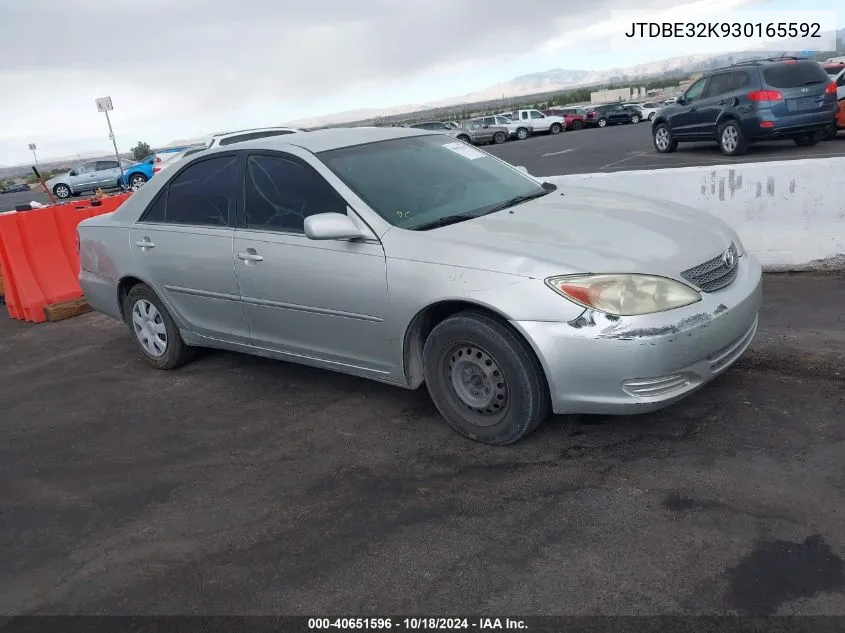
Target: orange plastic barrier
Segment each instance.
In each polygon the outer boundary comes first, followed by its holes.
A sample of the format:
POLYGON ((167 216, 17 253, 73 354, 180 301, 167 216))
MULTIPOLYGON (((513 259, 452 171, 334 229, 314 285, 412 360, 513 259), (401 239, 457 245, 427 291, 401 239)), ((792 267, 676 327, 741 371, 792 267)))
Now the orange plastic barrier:
POLYGON ((7 311, 12 318, 38 323, 46 321, 44 306, 83 297, 77 280, 79 264, 76 242, 76 228, 83 219, 115 211, 130 194, 119 194, 100 199, 95 207, 91 202, 54 205, 45 208, 0 215, 0 266, 3 274, 7 311))

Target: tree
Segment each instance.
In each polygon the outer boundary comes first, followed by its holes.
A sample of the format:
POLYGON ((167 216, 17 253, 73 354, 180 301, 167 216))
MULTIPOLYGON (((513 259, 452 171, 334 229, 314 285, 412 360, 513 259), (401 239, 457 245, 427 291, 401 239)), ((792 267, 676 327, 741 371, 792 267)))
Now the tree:
POLYGON ((152 153, 150 145, 143 141, 139 141, 131 150, 134 159, 139 161, 148 156, 152 153))

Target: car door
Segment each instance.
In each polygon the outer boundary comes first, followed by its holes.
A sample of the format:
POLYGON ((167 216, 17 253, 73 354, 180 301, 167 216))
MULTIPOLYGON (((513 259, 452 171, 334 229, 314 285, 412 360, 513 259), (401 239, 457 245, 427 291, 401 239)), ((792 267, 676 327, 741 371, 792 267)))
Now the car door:
POLYGON ((210 339, 241 344, 249 344, 249 334, 234 270, 233 242, 235 210, 240 164, 240 156, 233 152, 200 158, 183 167, 161 190, 137 223, 130 228, 130 247, 145 279, 194 332, 210 339))
POLYGON ((120 172, 119 163, 115 160, 113 161, 97 161, 94 184, 98 187, 112 187, 117 185, 120 177, 120 172))
POLYGON ((77 166, 71 173, 69 177, 71 181, 70 185, 75 192, 91 189, 95 188, 96 174, 96 162, 89 162, 77 166))
POLYGON ((386 373, 390 370, 389 343, 384 324, 387 301, 386 263, 384 251, 379 241, 312 240, 304 235, 304 220, 309 215, 326 212, 347 213, 347 203, 309 161, 307 153, 285 152, 250 152, 244 172, 242 200, 235 237, 235 268, 253 345, 302 358, 315 359, 323 363, 357 368, 367 373, 386 373))
POLYGON ((547 131, 551 124, 544 120, 547 118, 543 113, 536 110, 529 110, 530 122, 535 132, 536 131, 547 131))
POLYGON ((700 100, 704 97, 706 88, 710 77, 705 77, 693 83, 683 96, 683 102, 673 106, 669 106, 667 117, 672 129, 673 136, 678 139, 687 139, 694 138, 697 134, 695 130, 700 126, 701 115, 698 109, 700 100))
POLYGON ((689 131, 689 136, 704 140, 717 138, 716 126, 723 112, 731 110, 737 106, 739 93, 751 83, 747 71, 731 71, 717 74, 711 76, 704 94, 697 104, 698 116, 689 131))

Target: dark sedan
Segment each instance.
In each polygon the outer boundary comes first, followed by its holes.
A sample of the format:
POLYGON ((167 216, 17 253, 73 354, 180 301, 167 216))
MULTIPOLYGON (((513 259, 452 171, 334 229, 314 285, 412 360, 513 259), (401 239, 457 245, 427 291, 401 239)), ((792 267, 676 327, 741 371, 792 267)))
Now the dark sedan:
POLYGON ((30 186, 24 183, 16 184, 9 185, 5 187, 0 187, 0 193, 11 193, 28 191, 30 190, 30 186))

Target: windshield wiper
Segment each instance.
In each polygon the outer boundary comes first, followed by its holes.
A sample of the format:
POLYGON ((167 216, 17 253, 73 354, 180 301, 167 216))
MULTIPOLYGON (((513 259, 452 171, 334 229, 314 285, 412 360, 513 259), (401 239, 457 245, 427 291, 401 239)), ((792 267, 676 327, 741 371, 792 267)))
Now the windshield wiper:
POLYGON ((804 82, 804 85, 813 85, 823 83, 825 82, 822 80, 809 80, 804 82))
POLYGON ((489 209, 485 214, 497 212, 517 205, 521 203, 547 195, 555 189, 544 189, 542 191, 516 196, 497 205, 489 209))
POLYGON ((479 217, 478 214, 459 214, 451 216, 447 216, 413 227, 413 230, 425 230, 442 227, 479 217))

